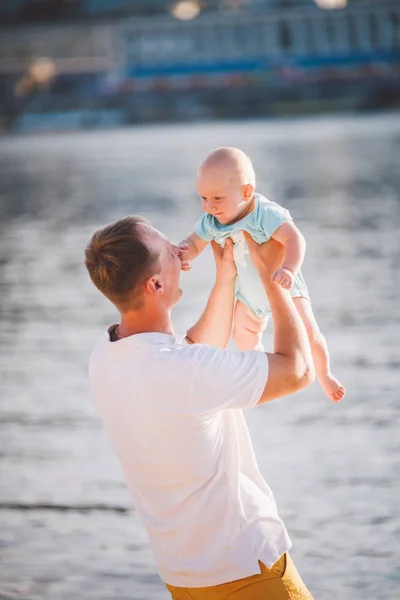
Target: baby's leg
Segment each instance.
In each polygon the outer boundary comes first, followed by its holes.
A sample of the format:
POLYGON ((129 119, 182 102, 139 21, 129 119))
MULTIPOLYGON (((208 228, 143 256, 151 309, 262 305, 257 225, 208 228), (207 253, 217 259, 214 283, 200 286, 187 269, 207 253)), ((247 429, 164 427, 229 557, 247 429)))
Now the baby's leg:
POLYGON ((239 350, 264 350, 262 343, 262 334, 266 327, 268 322, 268 318, 263 318, 259 317, 239 300, 237 300, 235 308, 233 338, 239 350))
POLYGON ((314 315, 312 309, 310 301, 302 297, 295 297, 293 299, 299 313, 305 325, 310 345, 316 373, 316 375, 326 395, 332 400, 336 402, 342 399, 345 394, 345 389, 330 371, 330 359, 327 344, 324 336, 320 331, 314 315))

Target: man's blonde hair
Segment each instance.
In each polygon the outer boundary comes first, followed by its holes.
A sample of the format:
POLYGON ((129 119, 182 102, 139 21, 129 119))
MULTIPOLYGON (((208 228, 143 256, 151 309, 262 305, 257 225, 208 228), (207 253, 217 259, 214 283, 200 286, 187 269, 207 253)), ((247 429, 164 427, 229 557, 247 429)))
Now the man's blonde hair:
POLYGON ((85 264, 93 284, 121 311, 131 309, 140 308, 142 301, 139 285, 154 273, 158 266, 159 254, 150 250, 143 241, 143 225, 149 225, 145 218, 137 216, 128 216, 104 227, 95 232, 85 250, 85 264))

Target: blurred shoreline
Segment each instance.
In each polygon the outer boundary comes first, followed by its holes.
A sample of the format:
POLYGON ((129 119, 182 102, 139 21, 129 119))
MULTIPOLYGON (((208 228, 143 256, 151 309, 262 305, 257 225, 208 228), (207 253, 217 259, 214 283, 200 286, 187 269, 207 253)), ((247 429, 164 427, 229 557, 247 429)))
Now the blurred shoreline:
POLYGON ((240 129, 247 126, 252 128, 258 123, 262 126, 268 126, 273 131, 286 131, 284 138, 293 129, 303 129, 307 125, 313 129, 318 129, 319 123, 323 123, 326 134, 335 129, 335 123, 341 123, 349 122, 354 130, 362 132, 366 126, 369 130, 375 127, 382 132, 382 127, 389 132, 393 121, 397 122, 400 117, 400 105, 398 108, 373 110, 359 112, 342 108, 337 110, 295 112, 283 111, 278 115, 262 116, 250 116, 246 118, 207 118, 190 121, 180 120, 176 121, 148 122, 129 124, 110 123, 105 126, 88 127, 81 125, 64 129, 60 128, 38 129, 34 128, 30 131, 20 131, 0 130, 0 140, 2 145, 26 139, 48 140, 52 138, 73 139, 77 135, 92 134, 98 136, 113 134, 130 135, 133 131, 138 134, 155 131, 174 134, 178 132, 184 133, 187 128, 194 131, 200 128, 225 127, 231 125, 240 129))
POLYGON ((213 117, 209 115, 203 117, 182 119, 166 119, 132 123, 125 119, 123 113, 113 110, 79 110, 61 112, 41 113, 30 113, 25 115, 21 123, 14 128, 10 128, 8 123, 0 118, 0 137, 41 134, 59 134, 74 133, 79 131, 124 129, 128 127, 141 128, 149 126, 189 124, 193 125, 205 123, 234 121, 251 123, 258 121, 272 122, 277 119, 284 121, 288 119, 296 120, 321 118, 326 117, 349 118, 358 116, 362 118, 376 117, 400 113, 400 101, 395 105, 389 108, 383 107, 372 110, 359 110, 352 105, 352 101, 348 99, 340 99, 333 101, 301 101, 296 104, 281 102, 271 103, 267 115, 261 115, 244 117, 240 116, 236 117, 230 115, 213 117))

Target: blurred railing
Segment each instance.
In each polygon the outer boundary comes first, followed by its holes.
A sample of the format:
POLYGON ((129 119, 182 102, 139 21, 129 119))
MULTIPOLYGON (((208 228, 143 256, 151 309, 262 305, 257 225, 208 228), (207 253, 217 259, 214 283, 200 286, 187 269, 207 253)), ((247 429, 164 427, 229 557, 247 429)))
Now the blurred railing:
POLYGON ((325 12, 312 7, 291 11, 228 13, 204 14, 195 20, 183 23, 172 19, 154 18, 150 20, 132 19, 121 24, 117 37, 120 60, 132 73, 145 74, 152 68, 159 71, 209 70, 220 61, 225 61, 227 69, 230 63, 251 68, 251 64, 267 67, 269 62, 291 57, 311 61, 342 59, 353 56, 360 58, 362 54, 400 52, 400 6, 397 1, 385 5, 357 6, 341 11, 325 12))

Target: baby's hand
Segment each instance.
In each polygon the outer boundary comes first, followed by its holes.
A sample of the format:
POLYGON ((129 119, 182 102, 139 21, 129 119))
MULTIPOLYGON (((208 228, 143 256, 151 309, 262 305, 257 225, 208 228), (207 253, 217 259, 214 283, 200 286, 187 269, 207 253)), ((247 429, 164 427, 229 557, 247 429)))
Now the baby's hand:
POLYGON ((294 273, 290 269, 283 267, 280 268, 273 273, 271 277, 271 281, 272 281, 283 288, 289 290, 292 288, 294 281, 294 273))
POLYGON ((181 262, 181 270, 184 271, 190 271, 191 267, 190 263, 192 256, 191 258, 190 253, 191 247, 189 243, 190 242, 184 241, 178 244, 178 246, 180 249, 179 257, 181 262))

